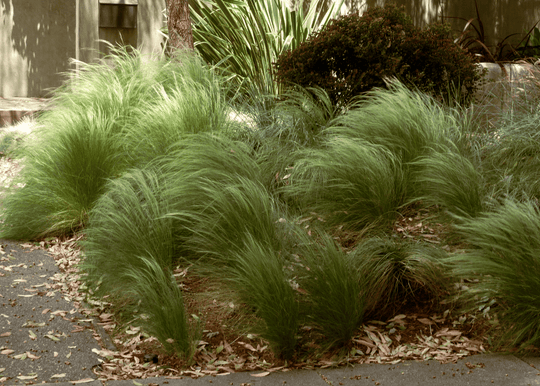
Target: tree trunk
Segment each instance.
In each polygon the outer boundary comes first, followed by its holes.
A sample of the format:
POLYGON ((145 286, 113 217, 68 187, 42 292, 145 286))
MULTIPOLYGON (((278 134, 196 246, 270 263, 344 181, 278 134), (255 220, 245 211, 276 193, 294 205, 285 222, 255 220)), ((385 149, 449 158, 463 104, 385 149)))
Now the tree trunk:
POLYGON ((169 44, 171 49, 182 49, 184 50, 189 49, 193 51, 194 47, 189 6, 189 0, 167 0, 168 12, 168 20, 169 44))

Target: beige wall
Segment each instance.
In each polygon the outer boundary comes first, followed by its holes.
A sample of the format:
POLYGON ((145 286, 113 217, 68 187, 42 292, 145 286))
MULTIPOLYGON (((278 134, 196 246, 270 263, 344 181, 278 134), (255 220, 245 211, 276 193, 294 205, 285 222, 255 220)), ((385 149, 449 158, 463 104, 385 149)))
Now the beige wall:
MULTIPOLYGON (((498 42, 510 34, 526 32, 540 20, 540 0, 477 0, 480 15, 486 31, 486 39, 490 45, 498 42)), ((413 19, 416 25, 422 26, 428 23, 441 20, 441 17, 458 17, 469 19, 476 17, 475 0, 344 0, 343 14, 349 11, 363 11, 368 7, 381 6, 387 3, 392 3, 404 6, 406 11, 413 19)), ((456 32, 461 31, 466 21, 444 18, 451 23, 456 32)), ((292 4, 298 4, 300 0, 285 0, 292 4)), ((322 0, 327 4, 341 0, 322 0)), ((520 37, 512 37, 515 42, 520 37)))
MULTIPOLYGON (((99 43, 99 0, 0 0, 0 96, 5 97, 27 96, 32 97, 43 97, 49 95, 49 91, 61 85, 65 78, 64 73, 74 68, 69 59, 76 58, 85 62, 90 62, 98 59, 99 43)), ((163 11, 165 7, 165 0, 138 0, 136 40, 141 51, 146 54, 160 50, 163 39, 157 31, 163 26, 163 11)))
MULTIPOLYGON (((99 44, 99 0, 0 0, 0 96, 30 96, 35 97, 46 96, 49 89, 53 89, 62 83, 63 73, 70 70, 69 58, 77 58, 85 62, 90 62, 98 58, 99 44)), ((540 18, 540 7, 537 0, 478 0, 479 10, 486 29, 488 43, 493 44, 511 33, 520 33, 532 27, 540 18)), ((456 16, 468 19, 476 17, 473 0, 345 0, 346 5, 344 12, 350 9, 363 10, 368 6, 382 5, 388 1, 403 5, 418 25, 437 20, 442 16, 456 16)), ((157 31, 163 26, 163 11, 165 7, 165 0, 138 0, 138 12, 137 45, 145 55, 161 49, 162 37, 157 31)), ((464 22, 453 20, 454 29, 458 30, 463 27, 464 22)), ((294 4, 299 0, 285 0, 294 4)), ((327 3, 338 0, 326 0, 327 3)))
MULTIPOLYGON (((508 41, 519 42, 527 31, 540 21, 540 2, 536 0, 477 0, 480 17, 484 25, 487 45, 495 45, 510 34, 518 34, 508 41)), ((458 17, 468 19, 476 18, 475 2, 471 0, 395 0, 395 3, 405 5, 406 10, 413 18, 418 25, 441 20, 441 17, 458 17)), ((456 32, 461 31, 465 25, 465 21, 448 18, 443 19, 450 22, 456 32)))
MULTIPOLYGON (((515 42, 521 40, 523 33, 533 27, 536 23, 540 21, 540 5, 538 0, 477 0, 478 8, 487 34, 486 38, 489 44, 495 44, 511 34, 517 33, 521 35, 511 38, 515 42)), ((471 18, 476 17, 476 12, 474 6, 474 1, 458 1, 444 0, 444 11, 446 16, 458 16, 466 18, 471 18)))
POLYGON ((75 11, 75 2, 71 0, 0 0, 0 57, 2 58, 0 68, 0 91, 2 96, 46 96, 49 90, 61 84, 63 77, 61 73, 69 70, 69 58, 75 56, 75 30, 76 26, 75 11))

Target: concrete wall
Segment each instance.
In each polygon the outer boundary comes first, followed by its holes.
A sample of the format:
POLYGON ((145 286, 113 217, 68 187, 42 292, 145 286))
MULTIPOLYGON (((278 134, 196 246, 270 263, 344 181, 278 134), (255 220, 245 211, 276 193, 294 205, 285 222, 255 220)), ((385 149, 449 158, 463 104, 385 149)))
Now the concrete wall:
POLYGON ((45 96, 49 90, 61 84, 63 77, 61 73, 70 69, 69 58, 75 57, 76 25, 76 3, 72 0, 0 0, 0 69, 0 96, 45 96))
MULTIPOLYGON (((75 58, 85 62, 91 62, 99 58, 99 0, 0 0, 0 96, 6 97, 15 96, 43 97, 47 95, 49 90, 58 87, 64 79, 62 73, 72 69, 68 59, 75 58)), ((486 31, 488 44, 494 44, 511 33, 520 33, 532 27, 540 18, 540 7, 537 0, 477 0, 486 31)), ((405 6, 407 12, 418 26, 438 20, 443 16, 456 16, 468 19, 476 17, 473 0, 345 0, 344 12, 351 10, 363 11, 368 6, 382 5, 388 1, 405 6)), ((164 38, 157 32, 163 25, 163 11, 166 5, 165 0, 115 0, 124 3, 138 2, 136 44, 145 55, 160 50, 164 38)), ((464 21, 452 20, 455 31, 463 28, 464 21)), ((285 0, 293 4, 299 0, 285 0)), ((338 0, 326 0, 327 4, 338 0)))
MULTIPOLYGON (((44 97, 49 95, 49 91, 61 85, 65 78, 63 74, 75 68, 70 62, 69 58, 75 58, 85 62, 91 62, 99 58, 99 0, 0 0, 0 96, 5 97, 27 96, 32 97, 44 97)), ((160 50, 163 39, 158 30, 163 26, 164 18, 165 0, 116 0, 121 3, 137 3, 137 28, 132 39, 145 55, 160 50)), ((101 34, 106 38, 110 36, 101 34)))
MULTIPOLYGON (((480 16, 484 25, 488 44, 493 45, 510 34, 526 32, 540 20, 540 1, 536 0, 477 0, 480 16)), ((462 31, 466 21, 446 18, 443 17, 459 17, 467 19, 476 18, 475 1, 471 0, 344 0, 343 14, 353 10, 362 12, 368 7, 381 6, 387 3, 391 3, 404 6, 406 11, 413 19, 416 25, 422 26, 443 19, 451 23, 455 31, 462 31)), ((330 4, 341 0, 322 0, 325 9, 330 4)), ((285 0, 294 7, 301 0, 285 0)), ((513 37, 513 41, 519 41, 519 37, 513 37)), ((306 0, 304 5, 308 5, 310 0, 306 0)))
MULTIPOLYGON (((490 46, 495 45, 510 34, 518 34, 508 41, 518 43, 527 31, 540 21, 540 5, 538 0, 477 0, 479 13, 483 23, 486 34, 486 41, 490 46)), ((396 3, 405 5, 407 11, 413 18, 418 25, 441 20, 441 17, 459 17, 467 19, 476 18, 475 2, 471 0, 398 0, 396 3)), ((452 24, 454 30, 461 31, 465 25, 465 21, 453 19, 443 18, 452 24)))

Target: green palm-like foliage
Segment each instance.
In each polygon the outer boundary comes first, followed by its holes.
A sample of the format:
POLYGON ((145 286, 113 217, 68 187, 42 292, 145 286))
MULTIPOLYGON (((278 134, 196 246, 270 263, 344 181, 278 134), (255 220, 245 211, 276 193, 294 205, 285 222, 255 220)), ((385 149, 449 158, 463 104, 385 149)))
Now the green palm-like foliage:
POLYGON ((319 12, 321 1, 315 0, 311 2, 308 12, 304 14, 302 3, 295 12, 288 7, 283 0, 225 0, 195 1, 191 0, 190 5, 194 40, 196 49, 207 63, 218 65, 237 85, 241 85, 243 93, 255 91, 261 95, 278 95, 279 89, 273 78, 273 64, 284 50, 295 48, 311 34, 324 26, 328 21, 339 13, 343 0, 331 6, 323 16, 319 12))

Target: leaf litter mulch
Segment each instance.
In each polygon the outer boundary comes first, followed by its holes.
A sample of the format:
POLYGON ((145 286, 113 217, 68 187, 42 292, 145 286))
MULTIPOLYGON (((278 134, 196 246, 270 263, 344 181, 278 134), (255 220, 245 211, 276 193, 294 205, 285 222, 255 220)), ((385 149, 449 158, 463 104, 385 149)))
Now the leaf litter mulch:
POLYGON ((276 371, 286 371, 299 368, 324 368, 355 363, 398 363, 404 360, 436 360, 444 363, 456 361, 460 358, 486 351, 487 343, 483 335, 490 324, 480 316, 470 315, 455 315, 449 310, 437 315, 430 315, 417 308, 410 313, 397 315, 386 321, 371 321, 364 324, 345 352, 317 354, 316 345, 311 353, 307 352, 293 364, 275 358, 265 342, 252 334, 238 332, 234 325, 238 324, 233 302, 220 299, 212 299, 212 286, 203 279, 190 278, 187 270, 177 270, 177 276, 184 276, 183 286, 186 294, 186 303, 190 309, 197 310, 203 315, 204 329, 192 363, 188 365, 177 356, 164 354, 158 341, 142 332, 136 324, 119 322, 113 314, 113 305, 104 301, 89 300, 81 291, 77 266, 81 258, 76 238, 65 240, 56 240, 43 241, 38 245, 31 243, 21 244, 28 248, 44 248, 53 256, 62 273, 55 276, 57 286, 74 304, 81 313, 98 318, 101 326, 112 336, 116 351, 102 343, 102 348, 94 351, 99 355, 101 364, 92 370, 102 380, 110 380, 143 378, 163 376, 171 378, 196 377, 225 374, 241 371, 248 371, 262 377, 276 371))

